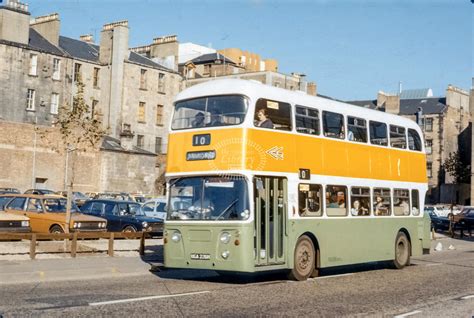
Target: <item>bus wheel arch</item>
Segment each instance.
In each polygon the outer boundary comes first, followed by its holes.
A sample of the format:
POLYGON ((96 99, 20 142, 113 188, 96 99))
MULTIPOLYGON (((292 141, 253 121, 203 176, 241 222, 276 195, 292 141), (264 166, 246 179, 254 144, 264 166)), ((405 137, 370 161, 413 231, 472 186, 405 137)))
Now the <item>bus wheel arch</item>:
POLYGON ((411 242, 409 232, 405 228, 401 228, 397 233, 394 244, 394 258, 392 262, 393 267, 397 269, 401 269, 406 266, 410 266, 411 246, 411 242))
POLYGON ((319 244, 316 238, 312 233, 307 232, 300 235, 297 240, 294 248, 293 255, 293 267, 289 274, 289 278, 295 280, 301 281, 305 280, 310 277, 317 277, 319 273, 319 244))

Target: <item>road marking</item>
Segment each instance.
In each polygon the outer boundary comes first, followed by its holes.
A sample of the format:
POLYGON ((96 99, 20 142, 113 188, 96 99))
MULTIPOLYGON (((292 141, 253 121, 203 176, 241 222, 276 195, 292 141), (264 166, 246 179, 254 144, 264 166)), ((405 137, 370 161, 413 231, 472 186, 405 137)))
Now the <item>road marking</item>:
POLYGON ((325 279, 330 278, 340 277, 345 276, 350 276, 355 274, 353 273, 345 273, 347 274, 342 274, 326 276, 317 277, 312 279, 313 280, 325 279))
POLYGON ((465 300, 469 299, 474 298, 474 295, 466 295, 468 296, 464 296, 460 298, 461 300, 465 300))
POLYGON ((424 265, 426 266, 435 266, 444 265, 441 263, 431 263, 429 264, 424 265))
POLYGON ((395 316, 393 317, 396 318, 401 318, 410 316, 423 312, 420 310, 417 310, 403 314, 395 316))
POLYGON ((132 302, 156 299, 175 297, 186 296, 200 294, 206 293, 210 293, 210 291, 201 291, 197 292, 194 292, 178 294, 165 295, 151 296, 137 298, 123 299, 109 301, 99 302, 89 303, 89 306, 94 306, 105 305, 121 303, 132 302))

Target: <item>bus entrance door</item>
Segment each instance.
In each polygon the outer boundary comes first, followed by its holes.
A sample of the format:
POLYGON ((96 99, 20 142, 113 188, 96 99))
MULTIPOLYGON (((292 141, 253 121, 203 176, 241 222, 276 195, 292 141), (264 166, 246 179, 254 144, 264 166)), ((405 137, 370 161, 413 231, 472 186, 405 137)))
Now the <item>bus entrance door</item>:
POLYGON ((254 248, 255 262, 256 266, 278 265, 286 263, 284 254, 286 241, 286 235, 285 230, 286 226, 287 204, 287 178, 259 176, 254 178, 255 235, 254 236, 254 248))

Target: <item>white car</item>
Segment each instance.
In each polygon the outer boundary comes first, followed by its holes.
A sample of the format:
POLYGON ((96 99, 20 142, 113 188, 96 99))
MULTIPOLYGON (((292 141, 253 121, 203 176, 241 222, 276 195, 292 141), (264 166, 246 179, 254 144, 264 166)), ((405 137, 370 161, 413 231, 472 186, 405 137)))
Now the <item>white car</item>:
POLYGON ((152 217, 164 220, 166 219, 167 211, 167 205, 166 198, 164 197, 160 197, 158 198, 152 199, 145 202, 142 206, 142 210, 146 216, 151 217, 152 217))

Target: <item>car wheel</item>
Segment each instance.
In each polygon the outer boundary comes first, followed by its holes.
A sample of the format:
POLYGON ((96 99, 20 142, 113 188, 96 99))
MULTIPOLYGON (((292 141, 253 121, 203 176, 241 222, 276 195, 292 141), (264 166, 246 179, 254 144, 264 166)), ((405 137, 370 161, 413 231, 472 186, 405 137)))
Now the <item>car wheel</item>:
MULTIPOLYGON (((124 233, 133 233, 137 232, 135 228, 134 227, 129 225, 129 226, 124 227, 122 231, 124 233)), ((125 238, 128 239, 130 238, 125 238)))
POLYGON ((52 234, 60 234, 64 233, 64 231, 61 226, 57 225, 55 225, 51 227, 49 232, 52 234))
POLYGON ((290 272, 289 277, 290 279, 299 281, 303 281, 309 278, 313 273, 315 269, 315 251, 314 246, 311 240, 308 236, 304 235, 297 240, 294 256, 294 264, 293 268, 290 272))
POLYGON ((397 235, 395 242, 395 257, 393 261, 393 265, 396 269, 400 269, 406 266, 410 266, 410 256, 411 246, 409 241, 407 237, 404 232, 399 232, 397 235))

